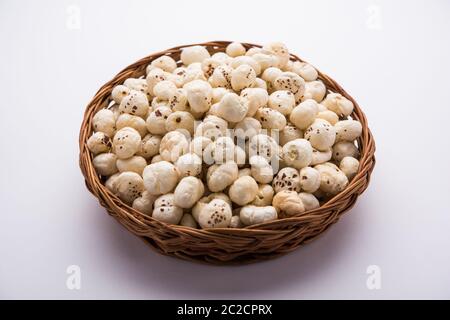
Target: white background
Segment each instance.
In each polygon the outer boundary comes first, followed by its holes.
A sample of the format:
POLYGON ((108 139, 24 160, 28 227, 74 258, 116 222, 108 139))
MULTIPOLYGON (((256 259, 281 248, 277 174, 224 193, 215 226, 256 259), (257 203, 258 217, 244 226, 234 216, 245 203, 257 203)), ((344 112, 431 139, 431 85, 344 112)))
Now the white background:
POLYGON ((0 133, 0 298, 60 298, 64 299, 99 298, 192 298, 274 298, 278 299, 343 298, 375 299, 388 298, 450 298, 450 193, 449 147, 450 1, 428 1, 241 1, 9 1, 1 0, 0 5, 0 91, 1 98, 0 133), (238 267, 216 267, 194 264, 156 254, 107 215, 85 187, 78 165, 78 134, 84 108, 99 87, 127 65, 151 53, 177 45, 209 40, 233 40, 260 43, 276 40, 285 42, 291 50, 337 80, 359 103, 366 113, 377 144, 377 164, 368 190, 359 198, 356 206, 319 239, 293 253, 273 261, 238 267), (74 264, 81 267, 81 290, 68 290, 66 286, 66 267, 74 264), (371 264, 381 268, 381 290, 368 290, 366 269, 371 264), (80 29, 70 19, 80 9, 80 29))

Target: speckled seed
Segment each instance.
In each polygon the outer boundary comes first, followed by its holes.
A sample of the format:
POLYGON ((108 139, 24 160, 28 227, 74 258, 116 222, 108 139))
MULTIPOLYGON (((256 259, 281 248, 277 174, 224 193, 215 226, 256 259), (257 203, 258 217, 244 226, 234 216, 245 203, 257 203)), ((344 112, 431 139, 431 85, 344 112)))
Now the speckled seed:
POLYGON ((212 89, 211 85, 207 82, 202 80, 194 80, 184 85, 183 87, 186 91, 187 99, 189 103, 190 107, 194 112, 198 112, 202 113, 208 110, 212 103, 212 89))
POLYGON ((161 141, 160 145, 160 149, 159 151, 162 158, 167 161, 173 162, 177 161, 179 157, 187 152, 189 148, 189 142, 184 134, 179 131, 171 131, 164 135, 161 141))
POLYGON ((158 196, 152 195, 147 191, 143 191, 141 196, 137 198, 133 201, 132 206, 135 209, 148 216, 152 215, 153 208, 153 204, 158 196))
POLYGON ((254 69, 250 66, 246 64, 243 64, 238 67, 231 72, 231 85, 233 89, 233 90, 238 91, 242 90, 242 89, 250 87, 254 84, 256 77, 256 73, 254 69))
POLYGON ((361 136, 362 130, 362 126, 360 122, 355 120, 343 120, 337 122, 334 127, 336 131, 336 142, 343 141, 353 141, 359 137, 361 136))
POLYGON ((153 88, 153 95, 157 98, 163 100, 168 100, 175 95, 176 91, 177 91, 177 87, 173 82, 168 80, 164 80, 157 83, 153 88))
POLYGON ((249 56, 239 56, 234 58, 233 58, 230 64, 230 66, 234 69, 236 69, 242 65, 246 65, 250 66, 255 72, 257 76, 261 73, 261 69, 260 65, 256 60, 249 56))
POLYGON ((146 159, 140 156, 132 156, 132 157, 125 159, 117 159, 116 165, 119 171, 122 172, 128 171, 135 172, 141 175, 144 169, 147 165, 146 159))
POLYGON ((286 116, 290 114, 292 111, 295 105, 295 100, 294 96, 291 91, 285 90, 274 91, 269 97, 268 104, 269 107, 278 111, 284 115, 286 116))
POLYGON ((177 67, 176 61, 172 58, 169 56, 164 55, 156 59, 151 62, 151 66, 156 67, 154 68, 159 68, 167 72, 173 72, 177 67))
POLYGON ((129 78, 124 81, 124 85, 130 89, 132 91, 137 91, 147 95, 148 91, 148 86, 145 79, 139 78, 129 78))
POLYGON ((174 204, 182 208, 191 208, 202 196, 204 192, 204 186, 201 180, 195 177, 189 176, 181 179, 174 191, 174 204))
POLYGON ((288 142, 296 139, 300 139, 304 137, 303 133, 304 132, 293 125, 289 124, 287 124, 284 128, 284 129, 279 132, 279 142, 281 146, 285 145, 288 142))
POLYGON ((313 167, 319 171, 321 180, 320 189, 324 192, 329 195, 334 195, 344 190, 348 183, 348 179, 344 173, 335 165, 328 162, 323 164, 317 165, 313 167))
POLYGON ((357 174, 359 167, 359 161, 356 159, 352 157, 346 156, 340 162, 339 168, 347 177, 350 181, 357 174))
POLYGON ((145 120, 140 117, 125 113, 121 115, 117 118, 116 125, 117 131, 125 127, 130 127, 134 129, 140 133, 141 137, 144 137, 147 133, 147 129, 145 120))
POLYGON ((266 160, 270 161, 277 157, 278 157, 280 150, 279 146, 275 139, 267 135, 263 134, 257 134, 250 139, 249 146, 248 157, 250 158, 255 155, 263 156, 266 160))
POLYGON ((291 72, 284 72, 274 80, 274 88, 277 90, 287 90, 291 91, 294 95, 296 102, 299 102, 304 93, 305 89, 305 81, 300 76, 295 73, 291 72))
POLYGON ((265 89, 257 88, 247 88, 243 90, 242 89, 240 96, 244 99, 245 103, 247 106, 247 117, 253 117, 258 109, 262 107, 267 105, 269 97, 268 93, 265 89))
POLYGON ((297 192, 287 190, 283 190, 275 194, 272 204, 277 210, 281 216, 292 216, 304 212, 305 210, 303 203, 297 192))
POLYGON ((354 142, 346 141, 341 141, 336 143, 333 147, 332 151, 333 151, 332 157, 336 162, 340 162, 343 158, 348 156, 356 158, 360 157, 359 156, 359 151, 354 142))
POLYGON ((231 89, 231 74, 233 70, 234 69, 227 65, 220 65, 213 69, 214 70, 208 80, 208 81, 213 88, 231 89))
POLYGON ((135 129, 128 127, 124 127, 116 132, 113 141, 113 149, 119 159, 125 159, 129 158, 135 154, 139 150, 141 142, 141 137, 139 133, 135 129))
POLYGON ((129 94, 130 93, 130 89, 124 85, 118 85, 113 88, 111 95, 114 101, 118 104, 120 104, 123 98, 129 94))
POLYGON ((312 148, 310 142, 304 139, 295 139, 285 144, 282 149, 282 157, 286 164, 295 168, 300 169, 307 166, 311 163, 312 159, 312 148))
POLYGON ((115 187, 117 192, 118 197, 127 204, 131 205, 135 199, 141 196, 141 194, 144 190, 144 186, 142 177, 138 174, 134 172, 123 172, 118 176, 115 187))
POLYGON ((260 121, 262 126, 264 129, 268 129, 283 130, 286 125, 286 119, 284 115, 278 111, 274 109, 270 108, 259 108, 255 114, 255 118, 260 121))
POLYGON ((234 181, 229 190, 229 195, 232 201, 237 204, 241 206, 248 204, 254 200, 258 191, 258 185, 252 177, 248 176, 243 176, 234 181))
POLYGON ((200 174, 202 167, 202 160, 199 156, 194 153, 187 153, 179 157, 175 164, 179 172, 181 177, 192 176, 196 176, 200 174))
POLYGON ((318 112, 318 104, 314 100, 310 99, 306 100, 293 109, 290 115, 289 120, 297 127, 302 130, 307 129, 314 121, 318 112))
POLYGON ((117 156, 113 153, 101 153, 93 158, 93 165, 96 170, 97 173, 103 176, 110 176, 114 174, 118 171, 116 164, 117 156))
POLYGON ((326 97, 321 103, 323 105, 329 110, 333 111, 334 112, 340 116, 348 116, 352 113, 354 106, 352 102, 346 98, 341 95, 341 94, 330 92, 326 97))
POLYGON ((312 210, 317 208, 321 205, 320 204, 318 200, 313 194, 304 192, 300 192, 299 195, 300 199, 301 199, 306 211, 312 210))
POLYGON ((298 170, 294 168, 290 167, 286 167, 281 169, 273 180, 272 185, 276 193, 277 193, 283 190, 286 190, 299 192, 301 187, 300 186, 300 176, 298 170))
POLYGON ((258 191, 255 198, 251 203, 252 205, 259 206, 268 206, 272 204, 272 202, 274 194, 274 190, 270 184, 260 184, 258 187, 258 191))
POLYGON ((169 162, 165 161, 160 161, 146 166, 143 172, 143 177, 145 188, 148 192, 154 195, 164 194, 170 192, 174 189, 177 184, 179 180, 179 175, 178 171, 174 165, 169 162))
POLYGON ((154 205, 152 216, 154 219, 170 224, 178 224, 183 216, 183 209, 179 207, 174 204, 174 193, 169 193, 160 196, 155 200, 154 205))
POLYGON ((281 68, 285 68, 288 63, 290 55, 288 49, 286 45, 280 42, 272 42, 263 46, 262 50, 269 52, 274 55, 278 58, 278 64, 281 68))
POLYGON ((90 151, 95 155, 99 154, 100 153, 109 152, 109 149, 110 151, 112 145, 109 136, 102 132, 95 132, 87 141, 87 146, 90 151))
POLYGON ((334 128, 328 121, 321 119, 316 119, 307 129, 304 134, 304 138, 309 141, 314 148, 320 151, 325 151, 330 149, 333 145, 335 141, 336 137, 336 132, 334 128))
POLYGON ((224 193, 212 193, 207 196, 201 198, 194 206, 191 211, 193 217, 197 223, 199 219, 199 215, 201 211, 208 203, 215 199, 220 199, 224 201, 230 205, 231 208, 232 204, 232 203, 229 197, 224 193))
POLYGON ((167 133, 167 131, 165 125, 167 119, 172 112, 172 110, 168 107, 164 106, 160 106, 155 109, 155 110, 151 112, 146 121, 147 130, 151 133, 157 135, 162 135, 166 133, 167 133))
POLYGON ((315 192, 320 186, 320 172, 315 169, 311 167, 305 167, 300 170, 300 186, 303 191, 311 193, 315 192))
POLYGON ((143 117, 147 115, 149 106, 149 102, 146 94, 139 91, 132 90, 129 95, 123 98, 119 106, 119 112, 127 113, 138 116, 143 117))
POLYGON ((199 215, 199 219, 198 221, 201 228, 225 228, 229 226, 231 221, 232 213, 230 205, 224 201, 220 199, 214 199, 205 206, 201 211, 199 215))
POLYGON ((106 109, 100 109, 94 116, 92 120, 92 126, 95 132, 102 132, 106 134, 111 138, 114 134, 116 129, 114 113, 110 110, 106 109))
POLYGON ((191 113, 184 111, 178 111, 171 113, 168 117, 165 124, 167 132, 182 129, 187 131, 191 135, 193 135, 194 131, 194 124, 195 120, 191 113))
POLYGON ((148 134, 142 139, 140 147, 137 153, 137 155, 141 156, 148 160, 149 159, 159 153, 159 148, 161 140, 161 136, 150 134, 148 134))
POLYGON ((276 220, 278 216, 277 211, 273 206, 265 206, 261 207, 252 205, 248 205, 241 208, 240 213, 240 219, 243 224, 247 226, 271 221, 276 220))

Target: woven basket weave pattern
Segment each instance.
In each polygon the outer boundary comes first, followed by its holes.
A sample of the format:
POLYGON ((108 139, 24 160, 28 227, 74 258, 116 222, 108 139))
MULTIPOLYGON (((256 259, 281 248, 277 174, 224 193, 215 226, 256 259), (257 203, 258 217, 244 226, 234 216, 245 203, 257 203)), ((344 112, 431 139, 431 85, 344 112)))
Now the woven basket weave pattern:
MULTIPOLYGON (((362 123, 362 136, 357 140, 360 153, 360 166, 357 174, 350 182, 346 189, 316 209, 292 217, 239 229, 226 228, 205 230, 167 224, 144 215, 125 204, 107 189, 92 165, 92 156, 86 145, 87 140, 92 134, 92 119, 96 112, 109 106, 111 99, 111 92, 115 85, 121 84, 128 78, 138 78, 145 75, 146 66, 153 60, 163 55, 167 55, 179 61, 181 49, 188 46, 199 45, 205 46, 211 54, 224 50, 230 42, 224 40, 212 42, 180 46, 150 55, 134 63, 123 70, 109 82, 103 85, 86 108, 79 136, 80 167, 88 189, 107 210, 109 214, 115 218, 131 232, 139 237, 163 254, 175 256, 184 259, 195 261, 218 264, 249 263, 276 257, 294 250, 300 245, 311 241, 339 219, 339 217, 353 206, 358 196, 367 188, 375 162, 375 143, 367 123, 367 119, 355 100, 344 91, 334 80, 319 72, 319 77, 329 90, 341 94, 354 103, 354 110, 351 116, 362 123)), ((246 49, 260 46, 243 42, 246 49)), ((291 60, 304 61, 291 53, 291 60)))

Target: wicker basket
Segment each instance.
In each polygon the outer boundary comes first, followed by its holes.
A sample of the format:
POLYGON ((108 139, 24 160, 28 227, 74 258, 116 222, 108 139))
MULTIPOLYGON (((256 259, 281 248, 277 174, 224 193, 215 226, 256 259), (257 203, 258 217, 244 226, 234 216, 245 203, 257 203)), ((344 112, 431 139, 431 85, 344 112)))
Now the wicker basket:
MULTIPOLYGON (((231 264, 255 262, 276 257, 294 250, 301 244, 311 241, 339 219, 341 215, 353 206, 358 196, 367 188, 375 162, 375 146, 373 137, 368 127, 366 117, 354 99, 345 92, 334 80, 319 72, 319 77, 330 90, 341 94, 353 102, 355 107, 351 116, 362 123, 362 134, 358 141, 358 146, 361 155, 359 171, 344 191, 340 193, 316 209, 292 217, 239 229, 225 228, 204 230, 163 223, 140 213, 124 203, 107 189, 93 167, 91 154, 87 148, 86 141, 92 133, 92 118, 97 111, 108 106, 111 100, 111 92, 113 87, 124 82, 125 79, 132 77, 136 78, 145 75, 146 66, 153 60, 163 55, 167 55, 179 61, 181 49, 198 43, 173 48, 150 55, 134 63, 123 70, 109 82, 103 85, 86 108, 79 136, 80 158, 80 166, 88 189, 99 201, 102 206, 125 227, 161 253, 189 260, 217 264, 231 264)), ((199 44, 206 47, 211 54, 225 49, 230 42, 226 41, 216 41, 199 44)), ((244 43, 245 48, 260 47, 259 45, 244 43)), ((291 55, 291 61, 302 60, 295 55, 291 55)))

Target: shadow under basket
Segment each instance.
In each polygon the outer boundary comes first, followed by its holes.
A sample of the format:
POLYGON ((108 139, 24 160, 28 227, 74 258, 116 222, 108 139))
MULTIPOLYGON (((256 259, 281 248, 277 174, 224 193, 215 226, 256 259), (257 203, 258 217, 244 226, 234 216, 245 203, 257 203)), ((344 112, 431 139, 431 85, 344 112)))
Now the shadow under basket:
MULTIPOLYGON (((80 159, 80 167, 88 189, 108 212, 112 216, 131 232, 161 253, 187 260, 215 264, 240 264, 260 261, 273 258, 295 250, 300 245, 309 242, 322 233, 354 205, 358 196, 367 188, 375 162, 375 143, 367 123, 367 119, 355 100, 331 78, 320 72, 319 77, 329 90, 341 94, 354 103, 354 111, 350 116, 362 123, 362 136, 357 140, 360 153, 360 164, 358 172, 343 191, 324 203, 319 208, 302 213, 292 217, 238 229, 229 228, 211 229, 197 229, 164 223, 140 213, 124 203, 106 188, 101 178, 96 172, 92 163, 92 156, 86 145, 87 140, 92 134, 92 119, 96 112, 109 106, 111 101, 111 92, 114 86, 121 84, 128 78, 138 78, 145 75, 146 66, 153 60, 163 55, 169 56, 179 62, 182 48, 197 45, 205 46, 210 53, 223 52, 230 41, 216 41, 176 47, 150 55, 134 63, 123 70, 110 81, 101 87, 92 100, 86 107, 79 137, 80 159)), ((247 49, 262 46, 246 43, 242 43, 247 49)), ((304 61, 291 53, 291 61, 304 61)))

